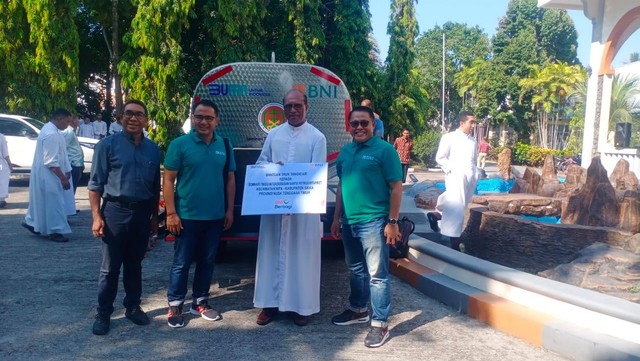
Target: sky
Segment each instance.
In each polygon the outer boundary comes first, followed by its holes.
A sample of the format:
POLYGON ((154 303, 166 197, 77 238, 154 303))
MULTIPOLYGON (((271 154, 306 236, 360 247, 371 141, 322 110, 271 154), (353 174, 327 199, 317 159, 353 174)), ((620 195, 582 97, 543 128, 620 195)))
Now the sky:
MULTIPOLYGON (((491 37, 495 34, 500 18, 506 14, 507 7, 509 0, 418 0, 416 7, 416 17, 418 21, 420 34, 430 29, 437 25, 441 25, 449 21, 464 23, 470 26, 478 25, 482 29, 491 37)), ((390 14, 390 0, 370 0, 369 4, 372 17, 373 34, 379 45, 382 62, 386 59, 389 42, 389 37, 386 32, 390 14)), ((587 66, 589 62, 589 53, 591 41, 591 23, 581 11, 569 10, 569 16, 573 19, 578 35, 578 57, 583 66, 587 66)), ((620 66, 624 62, 628 62, 630 54, 635 51, 640 53, 640 30, 637 31, 627 40, 616 56, 613 62, 614 67, 620 66)))

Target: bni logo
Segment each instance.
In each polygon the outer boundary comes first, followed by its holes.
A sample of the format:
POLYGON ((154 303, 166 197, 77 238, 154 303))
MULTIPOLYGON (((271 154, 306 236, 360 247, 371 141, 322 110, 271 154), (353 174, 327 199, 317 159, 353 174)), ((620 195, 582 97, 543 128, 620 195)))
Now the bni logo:
POLYGON ((289 204, 289 201, 286 199, 279 199, 275 200, 274 204, 277 205, 285 205, 289 204))

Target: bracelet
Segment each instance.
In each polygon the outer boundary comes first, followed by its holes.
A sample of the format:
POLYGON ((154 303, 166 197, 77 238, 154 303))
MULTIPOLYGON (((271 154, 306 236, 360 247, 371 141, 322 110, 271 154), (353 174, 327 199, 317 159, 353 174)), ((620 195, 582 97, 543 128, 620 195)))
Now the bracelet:
POLYGON ((169 212, 171 213, 167 213, 167 217, 174 215, 176 215, 176 213, 174 212, 169 212))

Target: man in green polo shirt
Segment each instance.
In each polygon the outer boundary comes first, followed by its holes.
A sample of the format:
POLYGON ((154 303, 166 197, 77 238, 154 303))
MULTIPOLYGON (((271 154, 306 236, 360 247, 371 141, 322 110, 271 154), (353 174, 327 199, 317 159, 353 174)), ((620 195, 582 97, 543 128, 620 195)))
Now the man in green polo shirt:
POLYGON ((336 197, 336 208, 331 229, 333 236, 337 238, 342 236, 346 261, 350 274, 350 305, 343 313, 332 318, 332 324, 345 325, 370 322, 367 304, 370 298, 372 311, 371 328, 364 341, 366 347, 378 347, 383 345, 389 337, 388 322, 391 306, 391 294, 389 278, 389 245, 395 243, 400 237, 398 221, 402 195, 402 167, 397 153, 392 145, 373 135, 375 126, 374 115, 369 107, 359 106, 353 109, 349 115, 350 131, 354 140, 342 148, 337 160, 337 173, 340 179, 336 197))
POLYGON ((176 328, 184 326, 182 307, 186 296, 189 271, 192 262, 196 262, 192 290, 192 302, 190 313, 202 316, 205 320, 215 321, 221 319, 221 315, 208 304, 209 289, 214 269, 214 263, 222 229, 229 229, 233 222, 233 208, 235 193, 235 162, 231 146, 225 147, 225 140, 214 132, 219 120, 219 111, 217 106, 209 100, 204 99, 194 104, 191 117, 193 126, 191 132, 172 141, 168 148, 164 165, 164 196, 167 219, 167 230, 176 236, 174 258, 170 274, 168 293, 168 326, 176 328), (228 171, 223 175, 228 156, 228 171))

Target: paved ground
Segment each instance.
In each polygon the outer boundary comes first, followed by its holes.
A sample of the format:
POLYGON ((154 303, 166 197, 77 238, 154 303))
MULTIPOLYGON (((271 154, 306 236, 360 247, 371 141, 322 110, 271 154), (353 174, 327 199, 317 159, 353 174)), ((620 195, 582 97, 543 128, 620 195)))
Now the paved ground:
POLYGON ((74 232, 69 243, 57 244, 30 234, 18 225, 26 212, 28 197, 27 182, 12 182, 8 208, 0 210, 0 325, 0 360, 200 360, 204 359, 267 360, 561 360, 561 358, 497 331, 426 297, 400 280, 393 278, 393 315, 390 320, 392 337, 386 345, 378 349, 367 349, 361 343, 368 329, 365 325, 340 327, 330 324, 330 316, 340 312, 347 301, 348 285, 339 243, 328 242, 323 245, 323 257, 321 313, 315 316, 307 327, 296 327, 286 315, 263 328, 254 324, 258 312, 252 305, 256 244, 245 242, 230 243, 226 259, 216 267, 212 289, 212 304, 222 312, 224 320, 212 323, 199 318, 191 318, 184 329, 170 329, 166 324, 166 289, 172 254, 172 245, 162 241, 143 263, 143 307, 152 318, 152 324, 144 327, 134 325, 122 316, 122 287, 117 299, 111 333, 101 337, 92 335, 91 330, 96 302, 96 287, 100 258, 100 242, 90 235, 90 216, 86 188, 79 188, 77 205, 81 213, 69 219, 74 232))

